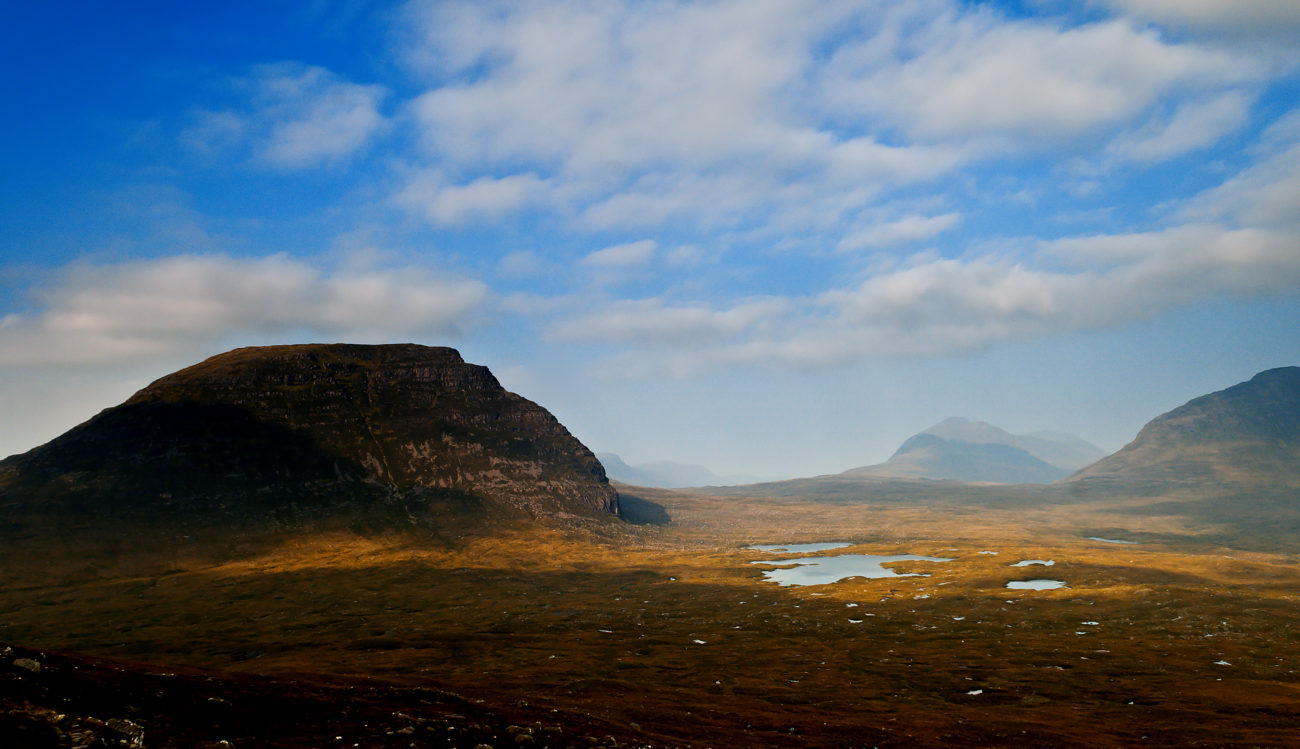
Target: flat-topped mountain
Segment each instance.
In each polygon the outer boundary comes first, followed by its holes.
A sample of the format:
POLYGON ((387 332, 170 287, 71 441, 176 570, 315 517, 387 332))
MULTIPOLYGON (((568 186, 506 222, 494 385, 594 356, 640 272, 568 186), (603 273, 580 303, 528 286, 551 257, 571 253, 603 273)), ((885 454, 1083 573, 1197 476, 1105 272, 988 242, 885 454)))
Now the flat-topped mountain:
POLYGON ((1127 446, 1070 477, 1071 481, 1280 484, 1300 485, 1300 367, 1287 367, 1263 371, 1246 382, 1195 399, 1150 421, 1127 446))
POLYGON ((44 445, 0 463, 0 506, 42 511, 68 509, 91 514, 129 515, 150 514, 318 514, 339 506, 388 505, 415 516, 428 512, 443 516, 492 513, 509 515, 600 514, 617 512, 617 497, 596 457, 542 407, 503 388, 487 368, 465 363, 456 350, 407 344, 381 345, 314 344, 234 349, 161 378, 127 400, 44 445))
POLYGON ((1057 432, 1041 432, 1025 435, 1014 435, 986 422, 971 421, 963 418, 949 418, 906 440, 886 463, 849 470, 845 474, 894 478, 919 478, 998 483, 1049 483, 1068 476, 1071 472, 1105 455, 1100 449, 1075 436, 1057 432))

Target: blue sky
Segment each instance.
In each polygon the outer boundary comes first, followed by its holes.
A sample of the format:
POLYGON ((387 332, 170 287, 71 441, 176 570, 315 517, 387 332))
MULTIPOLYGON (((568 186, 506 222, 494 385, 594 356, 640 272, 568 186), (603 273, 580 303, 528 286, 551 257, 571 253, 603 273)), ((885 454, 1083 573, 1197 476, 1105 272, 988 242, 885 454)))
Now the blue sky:
POLYGON ((768 477, 833 472, 883 460, 906 437, 950 415, 989 420, 1011 431, 1066 430, 1113 451, 1158 413, 1271 367, 1300 364, 1300 9, 1293 1, 1161 0, 962 2, 958 0, 446 3, 273 2, 9 4, 0 11, 3 174, 0 195, 0 454, 19 452, 49 439, 169 371, 236 346, 309 341, 409 341, 452 346, 555 414, 590 447, 636 462, 669 459, 768 477))

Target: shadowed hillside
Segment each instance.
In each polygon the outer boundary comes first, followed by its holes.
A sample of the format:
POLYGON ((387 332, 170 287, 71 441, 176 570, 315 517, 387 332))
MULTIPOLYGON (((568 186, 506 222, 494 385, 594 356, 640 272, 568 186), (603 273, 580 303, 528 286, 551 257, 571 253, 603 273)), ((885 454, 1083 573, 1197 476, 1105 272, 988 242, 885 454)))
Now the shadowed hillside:
POLYGON ((233 517, 286 519, 345 511, 384 512, 396 518, 432 517, 458 523, 564 514, 594 515, 617 512, 616 496, 596 458, 545 409, 504 389, 486 368, 465 363, 454 349, 408 345, 361 346, 340 344, 247 348, 228 352, 167 376, 47 444, 0 463, 0 503, 13 510, 157 518, 233 517))

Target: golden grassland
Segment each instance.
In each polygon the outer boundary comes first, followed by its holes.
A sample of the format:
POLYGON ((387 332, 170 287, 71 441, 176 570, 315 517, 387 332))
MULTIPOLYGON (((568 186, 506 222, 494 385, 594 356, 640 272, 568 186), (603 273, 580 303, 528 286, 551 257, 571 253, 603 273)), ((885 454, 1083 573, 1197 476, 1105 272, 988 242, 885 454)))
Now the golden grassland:
POLYGON ((198 530, 176 544, 104 531, 58 541, 32 534, 0 551, 0 639, 32 646, 258 674, 328 673, 439 687, 491 703, 526 703, 577 710, 633 731, 658 745, 703 746, 1043 745, 1066 746, 1201 745, 1300 746, 1300 566, 1280 541, 1267 551, 1224 546, 1220 530, 1178 515, 1133 514, 1123 499, 1107 505, 981 507, 723 497, 640 489, 627 492, 660 505, 673 520, 667 525, 628 526, 614 521, 570 529, 524 527, 455 544, 435 543, 417 533, 359 534, 342 530, 221 537, 198 530), (953 558, 946 563, 902 562, 893 569, 930 575, 786 588, 765 580, 749 544, 842 541, 854 546, 826 553, 917 554, 953 558), (1067 590, 1007 590, 1006 582, 1037 577, 1065 580, 1067 590), (1021 559, 1055 560, 1054 567, 1010 567, 1021 559), (1141 540, 1132 546, 1092 541, 1090 535, 1141 540))

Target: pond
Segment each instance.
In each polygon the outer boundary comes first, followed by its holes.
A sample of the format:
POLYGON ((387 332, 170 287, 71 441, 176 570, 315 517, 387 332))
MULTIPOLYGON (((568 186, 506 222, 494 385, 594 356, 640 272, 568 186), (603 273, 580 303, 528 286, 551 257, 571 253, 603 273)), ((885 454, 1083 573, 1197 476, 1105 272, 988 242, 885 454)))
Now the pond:
POLYGON ((1127 540, 1121 540, 1098 537, 1086 537, 1090 540, 1107 543, 1116 544, 1138 544, 1139 542, 1127 540))
POLYGON ((1009 589, 1028 590, 1045 590, 1062 589, 1067 587, 1065 581, 1045 579, 1032 579, 1034 580, 1012 581, 1007 583, 1005 587, 1009 589))
POLYGON ((755 544, 748 547, 755 550, 771 552, 795 554, 805 554, 848 547, 852 544, 841 542, 823 542, 821 543, 786 544, 755 544))
POLYGON ((1052 566, 1055 564, 1055 560, 1048 560, 1028 559, 1015 563, 1009 566, 1016 567, 1025 567, 1033 565, 1052 566))
POLYGON ((852 577, 860 577, 872 579, 921 576, 929 576, 924 573, 899 573, 883 565, 904 561, 949 562, 951 558, 930 557, 910 554, 896 555, 847 554, 835 556, 801 558, 796 560, 761 560, 750 564, 775 565, 773 569, 762 571, 766 580, 776 582, 782 586, 831 584, 852 577))

